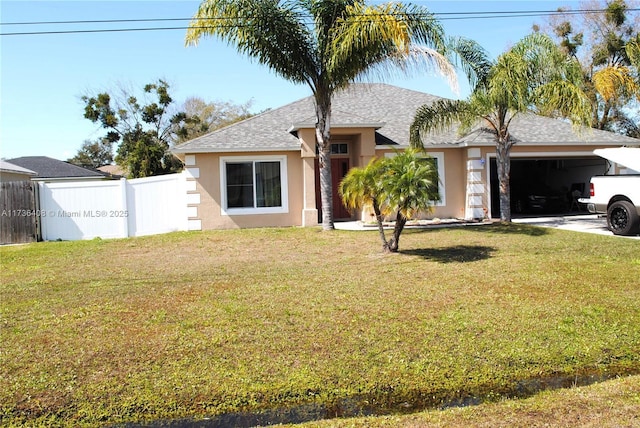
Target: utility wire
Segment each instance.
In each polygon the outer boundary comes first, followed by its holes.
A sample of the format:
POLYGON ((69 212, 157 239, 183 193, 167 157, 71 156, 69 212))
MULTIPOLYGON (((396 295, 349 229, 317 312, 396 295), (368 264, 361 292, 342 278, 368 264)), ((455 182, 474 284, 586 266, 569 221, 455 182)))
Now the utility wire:
MULTIPOLYGON (((487 11, 465 12, 439 12, 419 14, 414 15, 435 16, 442 16, 441 20, 456 19, 469 19, 480 18, 484 15, 496 15, 488 18, 498 18, 507 15, 506 17, 517 16, 526 16, 530 15, 537 16, 564 14, 603 13, 606 9, 580 9, 576 10, 553 11, 545 10, 513 11, 487 11)), ((0 22, 0 25, 28 25, 59 24, 83 24, 106 23, 156 22, 175 21, 189 21, 194 18, 154 18, 132 19, 85 20, 57 21, 6 22, 0 22)), ((203 20, 221 20, 227 18, 213 17, 211 18, 200 18, 203 20)), ((630 8, 625 11, 639 11, 640 8, 630 8)), ((313 17, 309 16, 310 20, 313 17)))
MULTIPOLYGON (((525 17, 602 13, 607 11, 602 9, 583 9, 581 10, 553 11, 521 11, 517 12, 511 11, 477 12, 444 12, 428 14, 424 16, 438 16, 440 21, 453 20, 482 19, 499 19, 525 17)), ((163 22, 190 21, 194 18, 149 18, 147 19, 122 19, 98 20, 52 21, 14 22, 0 23, 0 26, 53 25, 101 24, 125 23, 163 22)), ((180 27, 149 27, 73 30, 56 30, 46 31, 12 32, 0 33, 0 36, 48 35, 57 34, 105 33, 112 32, 162 31, 169 30, 185 30, 198 27, 178 26, 180 27)), ((217 18, 202 18, 201 21, 214 20, 221 20, 226 18, 217 18)), ((630 8, 625 10, 631 12, 640 11, 640 8, 630 8)), ((305 24, 312 25, 313 21, 311 20, 305 24)))

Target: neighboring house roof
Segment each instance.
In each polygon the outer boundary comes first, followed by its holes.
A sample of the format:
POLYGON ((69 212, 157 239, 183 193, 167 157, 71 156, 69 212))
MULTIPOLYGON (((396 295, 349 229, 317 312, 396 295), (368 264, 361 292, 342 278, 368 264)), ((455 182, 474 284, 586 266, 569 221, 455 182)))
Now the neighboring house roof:
POLYGON ((105 175, 100 172, 87 169, 62 161, 44 156, 28 156, 7 160, 11 163, 33 171, 38 175, 32 178, 36 180, 47 179, 104 179, 105 175))
POLYGON ((103 165, 105 166, 98 167, 97 170, 102 172, 112 177, 117 178, 124 177, 128 174, 126 172, 121 166, 117 165, 103 165))
POLYGON ((7 161, 0 160, 0 172, 19 174, 22 174, 32 176, 38 175, 34 171, 11 163, 7 161))
MULTIPOLYGON (((376 144, 408 146, 410 127, 417 109, 424 104, 430 104, 441 98, 429 94, 381 83, 369 84, 359 83, 335 94, 332 103, 331 128, 364 126, 376 128, 376 144)), ((300 142, 294 134, 297 130, 316 126, 314 98, 310 96, 278 108, 270 110, 191 140, 173 149, 175 153, 240 152, 300 150, 300 142)), ((576 133, 574 127, 566 121, 529 114, 522 114, 513 119, 510 129, 512 138, 521 145, 536 144, 560 144, 565 145, 591 143, 617 145, 639 145, 640 140, 601 130, 585 129, 576 133)), ((450 131, 425 136, 425 145, 436 146, 464 146, 495 145, 494 134, 488 129, 483 127, 474 130, 461 138, 453 127, 450 131)))

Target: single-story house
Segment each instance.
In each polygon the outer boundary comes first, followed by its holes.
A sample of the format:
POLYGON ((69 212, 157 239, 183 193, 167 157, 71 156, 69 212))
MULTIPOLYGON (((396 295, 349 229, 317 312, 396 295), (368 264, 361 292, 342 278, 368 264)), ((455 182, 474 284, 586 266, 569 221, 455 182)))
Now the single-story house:
POLYGON ((54 182, 61 181, 70 181, 103 180, 111 178, 108 174, 74 165, 70 163, 44 156, 27 156, 7 160, 12 164, 28 169, 36 173, 31 179, 33 181, 54 182))
POLYGON ((0 160, 0 182, 19 181, 29 181, 32 177, 38 175, 33 171, 3 160, 0 160))
MULTIPOLYGON (((311 96, 278 108, 273 109, 179 145, 172 151, 182 160, 189 175, 187 192, 190 228, 196 230, 268 226, 311 226, 319 224, 320 203, 316 149, 314 101, 311 96)), ((385 84, 366 84, 362 83, 336 94, 333 101, 331 123, 334 200, 335 221, 361 219, 362 213, 349 213, 342 205, 335 187, 350 168, 366 165, 373 157, 392 156, 394 150, 408 147, 410 126, 417 108, 438 99, 432 95, 385 84)), ((592 175, 616 171, 618 167, 593 154, 594 149, 627 145, 640 145, 640 140, 588 128, 577 134, 570 123, 537 115, 522 115, 515 118, 510 127, 512 136, 517 141, 512 151, 512 196, 518 193, 538 193, 546 191, 584 193, 592 175)), ((464 218, 469 219, 499 216, 494 138, 489 129, 479 128, 460 138, 455 129, 428 137, 425 143, 427 153, 436 159, 440 181, 440 199, 430 216, 442 218, 464 218)))

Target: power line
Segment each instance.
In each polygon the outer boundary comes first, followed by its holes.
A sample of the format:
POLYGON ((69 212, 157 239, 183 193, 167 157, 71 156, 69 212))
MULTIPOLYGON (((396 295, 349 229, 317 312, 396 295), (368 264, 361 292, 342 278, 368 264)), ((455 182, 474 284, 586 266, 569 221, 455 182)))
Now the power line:
MULTIPOLYGON (((146 18, 144 19, 120 19, 98 20, 83 20, 61 21, 44 21, 22 22, 14 22, 0 23, 0 25, 45 25, 49 24, 53 25, 66 24, 86 24, 109 23, 121 23, 144 22, 152 22, 175 21, 188 21, 193 18, 146 18)), ((215 19, 214 17, 209 19, 215 19)))
MULTIPOLYGON (((483 15, 496 15, 491 17, 500 17, 505 15, 512 16, 529 16, 527 15, 539 16, 561 14, 572 14, 601 13, 607 11, 604 9, 580 9, 576 10, 551 11, 547 10, 511 11, 486 11, 464 12, 439 12, 419 14, 414 15, 435 16, 442 16, 442 20, 453 19, 468 19, 479 18, 483 15)), ((189 21, 194 18, 152 18, 130 19, 87 20, 49 21, 11 22, 0 22, 0 25, 29 25, 60 24, 84 24, 107 23, 157 22, 172 21, 189 21)), ((221 20, 227 18, 213 17, 211 18, 200 18, 204 20, 221 20)), ((640 10, 635 8, 630 8, 626 11, 636 11, 640 10)), ((313 17, 309 16, 310 20, 313 17)))
MULTIPOLYGON (((580 9, 582 10, 552 11, 521 11, 465 12, 444 12, 427 14, 423 16, 437 16, 441 21, 452 20, 502 19, 511 18, 545 16, 586 14, 607 12, 603 9, 580 9)), ((179 26, 177 27, 147 27, 68 30, 26 31, 0 33, 0 36, 15 36, 38 35, 96 33, 151 31, 185 30, 191 28, 187 26, 179 26)), ((12 22, 0 23, 0 26, 53 25, 103 24, 124 23, 172 22, 181 21, 190 21, 194 18, 148 18, 144 19, 124 19, 56 21, 12 22)), ((640 8, 630 8, 625 11, 632 12, 640 11, 640 8)), ((200 20, 221 20, 225 18, 204 18, 200 20)), ((304 24, 313 25, 313 19, 304 24)))

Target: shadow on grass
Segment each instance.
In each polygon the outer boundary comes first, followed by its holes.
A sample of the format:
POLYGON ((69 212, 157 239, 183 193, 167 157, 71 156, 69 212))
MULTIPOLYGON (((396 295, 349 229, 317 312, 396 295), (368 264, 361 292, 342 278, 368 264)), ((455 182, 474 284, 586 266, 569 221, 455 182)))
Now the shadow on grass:
POLYGON ((463 224, 443 225, 434 225, 422 227, 407 228, 403 231, 403 235, 426 233, 431 233, 438 230, 445 229, 458 229, 462 228, 469 231, 486 233, 501 234, 516 234, 532 236, 543 236, 549 234, 549 229, 538 226, 534 226, 521 223, 502 223, 497 221, 489 223, 472 223, 467 225, 463 224))
POLYGON ((235 427, 240 428, 281 424, 293 424, 338 418, 387 415, 392 414, 400 415, 423 411, 427 409, 441 409, 479 405, 488 401, 494 401, 496 395, 511 398, 526 398, 543 391, 590 385, 618 377, 638 374, 640 370, 628 368, 614 368, 609 372, 597 372, 579 374, 570 373, 530 378, 502 385, 489 381, 476 390, 441 391, 441 393, 430 391, 413 390, 397 394, 384 390, 376 391, 364 395, 334 399, 329 403, 306 403, 286 408, 276 408, 253 412, 243 412, 223 414, 204 419, 161 420, 144 424, 130 423, 112 425, 111 428, 218 428, 235 427))
POLYGON ((541 227, 517 223, 498 223, 493 224, 489 227, 480 227, 473 229, 481 232, 503 234, 518 234, 532 236, 543 236, 549 233, 548 229, 541 227))
POLYGON ((414 255, 422 257, 427 260, 430 260, 442 263, 462 263, 471 262, 488 259, 497 249, 493 247, 473 245, 459 245, 453 247, 416 249, 400 251, 401 254, 414 255))

